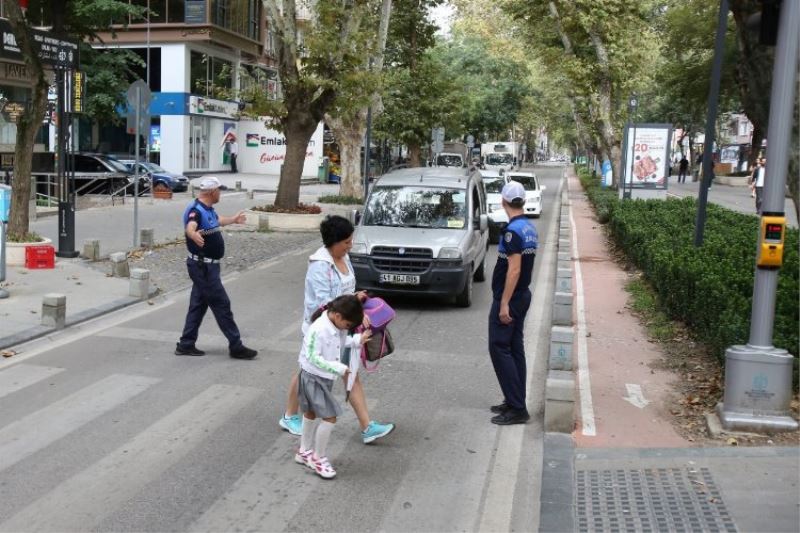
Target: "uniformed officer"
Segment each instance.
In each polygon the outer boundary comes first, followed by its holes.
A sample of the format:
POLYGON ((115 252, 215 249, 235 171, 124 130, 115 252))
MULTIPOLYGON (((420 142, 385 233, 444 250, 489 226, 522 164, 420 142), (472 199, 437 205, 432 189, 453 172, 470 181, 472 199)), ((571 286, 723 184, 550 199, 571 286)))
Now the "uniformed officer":
POLYGON ((504 186, 501 193, 503 207, 510 220, 502 234, 498 247, 498 257, 493 274, 492 285, 493 299, 489 319, 489 349, 492 361, 504 398, 503 403, 491 407, 491 411, 497 414, 490 421, 495 424, 502 425, 525 423, 530 417, 526 407, 526 364, 523 333, 525 318, 531 302, 530 286, 539 236, 534 226, 524 215, 525 189, 519 182, 511 181, 504 186))
POLYGON ((186 208, 183 217, 188 251, 187 266, 189 275, 193 283, 189 307, 182 335, 176 347, 175 355, 201 356, 206 353, 195 346, 200 325, 207 310, 210 307, 221 330, 228 340, 230 357, 240 359, 252 359, 257 355, 257 351, 244 346, 230 306, 230 301, 220 279, 220 261, 224 254, 224 243, 221 227, 235 223, 242 223, 246 220, 243 211, 232 217, 218 216, 213 207, 220 199, 222 185, 217 177, 206 177, 201 181, 199 197, 186 208))

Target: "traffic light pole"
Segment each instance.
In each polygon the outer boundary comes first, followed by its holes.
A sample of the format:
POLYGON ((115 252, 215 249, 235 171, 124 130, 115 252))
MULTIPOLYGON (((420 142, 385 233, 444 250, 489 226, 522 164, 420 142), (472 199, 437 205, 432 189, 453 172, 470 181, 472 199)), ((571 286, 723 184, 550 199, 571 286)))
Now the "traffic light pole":
MULTIPOLYGON (((779 268, 756 266, 749 344, 731 346, 726 351, 725 391, 723 403, 718 404, 717 412, 725 429, 771 432, 778 431, 792 431, 798 429, 798 422, 791 416, 792 378, 794 357, 785 350, 773 347, 772 342, 779 268)), ((800 24, 800 2, 789 0, 782 3, 773 73, 768 134, 768 153, 761 218, 764 228, 763 217, 784 217, 784 192, 788 167, 796 83, 799 42, 796 31, 800 24)), ((761 248, 764 236, 760 235, 758 244, 761 248)))

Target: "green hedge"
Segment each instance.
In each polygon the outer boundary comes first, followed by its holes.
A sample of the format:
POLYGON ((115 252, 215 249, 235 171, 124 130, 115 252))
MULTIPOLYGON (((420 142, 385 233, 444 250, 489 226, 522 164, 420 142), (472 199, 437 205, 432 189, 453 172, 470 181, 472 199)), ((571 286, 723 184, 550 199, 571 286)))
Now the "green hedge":
MULTIPOLYGON (((759 221, 755 216, 739 213, 708 203, 703 247, 695 248, 693 242, 697 204, 695 198, 620 202, 615 191, 602 190, 585 169, 578 169, 579 176, 590 200, 596 207, 598 214, 608 213, 609 232, 634 264, 641 270, 657 293, 661 304, 671 317, 687 324, 700 340, 708 344, 722 360, 727 347, 734 344, 745 344, 749 336, 757 234, 759 221)), ((789 228, 786 235, 784 261, 779 277, 773 341, 776 347, 783 348, 798 357, 800 314, 800 264, 798 258, 798 230, 789 228)))

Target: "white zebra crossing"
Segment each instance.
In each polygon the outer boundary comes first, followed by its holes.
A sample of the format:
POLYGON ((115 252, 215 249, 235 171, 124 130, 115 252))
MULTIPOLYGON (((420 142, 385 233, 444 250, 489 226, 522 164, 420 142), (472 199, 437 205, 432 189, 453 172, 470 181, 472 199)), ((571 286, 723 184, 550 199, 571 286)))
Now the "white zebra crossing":
POLYGON ((63 368, 48 367, 26 364, 18 364, 0 372, 0 398, 1 398, 62 372, 63 368))
MULTIPOLYGON (((0 471, 7 468, 53 443, 139 394, 161 380, 147 377, 115 374, 103 379, 10 424, 0 430, 0 471)), ((14 367, 0 374, 11 371, 14 367)))
POLYGON ((83 531, 90 530, 169 468, 186 456, 205 439, 234 415, 260 395, 261 391, 254 388, 225 385, 212 385, 105 457, 54 488, 0 525, 1 531, 83 531))

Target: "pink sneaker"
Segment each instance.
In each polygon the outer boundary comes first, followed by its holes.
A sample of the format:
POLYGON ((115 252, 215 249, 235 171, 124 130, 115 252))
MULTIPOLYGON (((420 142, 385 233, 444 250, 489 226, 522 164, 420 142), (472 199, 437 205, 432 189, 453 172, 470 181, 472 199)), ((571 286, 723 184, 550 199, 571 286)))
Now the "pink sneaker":
POLYGON ((298 450, 294 457, 295 462, 313 469, 314 468, 313 461, 313 450, 302 451, 298 450))
POLYGON ((327 457, 317 458, 316 457, 312 459, 312 464, 310 465, 314 470, 316 474, 325 479, 331 479, 336 476, 336 472, 332 465, 328 461, 327 457))

